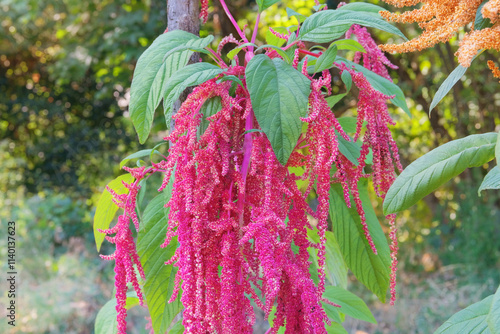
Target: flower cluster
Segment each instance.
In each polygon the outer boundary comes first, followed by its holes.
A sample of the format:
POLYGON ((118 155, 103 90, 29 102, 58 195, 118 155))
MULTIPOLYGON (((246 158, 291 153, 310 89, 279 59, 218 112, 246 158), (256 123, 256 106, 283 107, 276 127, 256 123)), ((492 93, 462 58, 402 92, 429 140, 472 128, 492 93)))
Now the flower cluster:
MULTIPOLYGON (((431 47, 440 42, 447 42, 460 29, 475 21, 477 11, 483 0, 460 0, 446 1, 432 0, 424 1, 402 0, 383 0, 399 7, 412 6, 422 2, 422 7, 401 13, 392 13, 388 11, 380 11, 381 15, 388 20, 407 23, 418 22, 423 31, 417 38, 398 45, 380 45, 381 49, 390 52, 405 52, 418 51, 431 47)), ((493 27, 480 30, 473 29, 461 40, 459 49, 456 54, 461 65, 466 67, 470 66, 472 59, 480 49, 491 49, 500 50, 500 26, 494 25, 493 27)), ((490 0, 481 9, 482 17, 490 19, 492 23, 496 23, 500 6, 500 0, 490 0)))
MULTIPOLYGON (((177 266, 177 270, 171 302, 179 296, 184 307, 183 324, 187 333, 251 333, 255 320, 254 305, 262 309, 267 317, 274 311, 274 322, 270 332, 275 334, 283 325, 288 333, 327 334, 325 326, 331 323, 322 306, 322 302, 338 306, 324 299, 325 281, 326 232, 328 227, 329 193, 332 182, 341 182, 347 204, 352 196, 367 239, 374 253, 378 253, 369 231, 358 188, 361 178, 373 177, 376 194, 383 198, 395 177, 395 168, 401 170, 397 148, 388 127, 394 123, 388 115, 387 100, 391 98, 375 90, 365 76, 342 63, 335 64, 340 70, 349 72, 359 91, 356 134, 353 139, 347 135, 324 98, 332 93, 330 70, 309 76, 307 57, 319 57, 318 53, 309 52, 301 41, 292 43, 296 48, 293 66, 309 79, 311 91, 307 116, 303 118, 304 128, 285 167, 278 161, 268 138, 261 129, 255 117, 245 78, 245 69, 237 60, 230 66, 223 63, 220 52, 225 43, 242 44, 231 35, 223 39, 217 51, 212 53, 225 71, 193 89, 174 116, 175 128, 164 139, 171 142, 168 158, 148 168, 127 169, 136 180, 126 185, 130 192, 124 195, 113 194, 116 202, 124 211, 115 227, 101 232, 108 233, 108 240, 116 244, 116 254, 104 258, 115 259, 119 331, 124 334, 125 328, 127 282, 131 282, 142 303, 142 297, 134 266, 144 280, 144 274, 136 253, 129 225, 131 220, 138 227, 135 205, 140 180, 150 173, 165 172, 160 192, 172 181, 172 194, 166 206, 170 207, 164 248, 176 237, 179 244, 173 256, 166 264, 177 266), (362 140, 359 158, 356 165, 339 151, 339 138, 348 141, 362 140), (318 285, 311 276, 310 248, 318 250, 318 285), (311 210, 307 200, 314 189, 318 202, 317 210, 311 210), (320 242, 314 243, 308 237, 308 230, 317 227, 320 242), (365 170, 366 162, 371 149, 373 158, 370 175, 365 170), (307 189, 303 192, 298 186, 298 181, 308 181, 307 189), (207 104, 218 108, 207 115, 207 104), (305 171, 300 176, 291 171, 298 169, 305 171), (314 217, 318 224, 311 225, 309 216, 314 217), (301 66, 300 54, 306 54, 301 66), (236 82, 224 79, 237 77, 236 82)), ((365 28, 353 26, 346 36, 355 35, 367 52, 355 55, 355 61, 389 80, 388 68, 396 68, 382 53, 365 28)), ((391 301, 396 297, 394 292, 397 246, 394 216, 390 216, 392 246, 391 301)), ((281 57, 276 50, 269 49, 265 52, 270 58, 281 57)), ((273 33, 284 40, 291 36, 273 33)), ((253 56, 252 52, 247 52, 245 59, 253 56)))
POLYGON ((128 189, 128 193, 122 194, 118 194, 108 187, 107 189, 113 196, 114 203, 120 208, 124 210, 124 213, 118 217, 118 221, 116 225, 109 229, 98 231, 107 235, 106 240, 116 245, 116 251, 111 255, 100 255, 104 260, 115 260, 115 270, 116 305, 118 328, 118 333, 122 334, 126 333, 126 321, 127 311, 125 307, 127 296, 127 282, 131 283, 139 299, 141 305, 143 305, 143 297, 137 276, 137 272, 144 281, 145 275, 138 257, 134 241, 132 231, 128 228, 131 220, 138 232, 139 224, 135 210, 137 194, 140 188, 138 182, 145 174, 145 167, 132 169, 126 167, 124 168, 133 175, 136 180, 130 183, 123 182, 123 185, 128 189))
MULTIPOLYGON (((364 75, 349 68, 344 64, 339 64, 340 71, 348 71, 359 90, 358 102, 357 127, 354 139, 360 136, 364 124, 366 121, 366 130, 364 134, 360 157, 356 166, 345 157, 337 162, 337 176, 344 188, 346 202, 349 203, 349 195, 346 191, 350 188, 357 209, 360 215, 365 235, 372 249, 376 253, 375 246, 369 233, 357 186, 360 177, 366 177, 363 173, 366 158, 370 147, 373 153, 372 176, 376 194, 383 199, 396 177, 394 171, 395 167, 401 172, 403 168, 400 162, 397 146, 388 127, 395 124, 388 113, 387 100, 392 98, 379 92, 372 87, 364 75)), ((357 52, 353 61, 358 63, 362 62, 364 67, 382 76, 391 81, 387 68, 398 68, 385 57, 365 28, 354 24, 346 35, 350 37, 353 33, 367 52, 363 53, 357 52)), ((391 305, 395 300, 395 294, 397 255, 398 250, 395 223, 395 214, 387 217, 391 227, 390 235, 391 241, 391 305)))

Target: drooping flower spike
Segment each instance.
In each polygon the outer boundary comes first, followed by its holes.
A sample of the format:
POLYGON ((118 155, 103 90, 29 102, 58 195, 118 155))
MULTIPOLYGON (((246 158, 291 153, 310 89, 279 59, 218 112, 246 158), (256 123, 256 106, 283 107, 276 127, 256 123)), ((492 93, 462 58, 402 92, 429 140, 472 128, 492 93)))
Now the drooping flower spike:
MULTIPOLYGON (((123 334, 126 328, 125 317, 126 283, 131 282, 142 302, 142 296, 135 270, 144 278, 129 226, 130 220, 139 228, 134 206, 140 181, 150 173, 165 172, 160 191, 173 181, 171 197, 166 206, 170 207, 164 248, 176 237, 179 244, 174 256, 166 263, 178 267, 171 302, 179 297, 184 307, 183 324, 187 333, 251 333, 255 320, 254 305, 262 309, 267 317, 274 311, 274 324, 270 332, 276 334, 282 325, 288 333, 324 334, 330 321, 322 306, 322 302, 337 306, 323 298, 325 283, 326 232, 328 228, 329 194, 331 182, 341 182, 348 204, 352 195, 364 232, 373 252, 378 253, 369 231, 358 189, 359 180, 370 176, 365 173, 366 159, 371 149, 373 153, 372 175, 377 194, 383 198, 394 178, 394 168, 401 168, 396 146, 389 129, 392 124, 386 104, 389 97, 375 90, 364 75, 341 63, 335 65, 342 71, 348 71, 359 90, 356 139, 362 138, 360 157, 356 166, 339 151, 339 135, 343 140, 351 141, 324 98, 332 93, 331 75, 328 70, 314 76, 308 74, 308 61, 299 56, 318 57, 301 42, 295 42, 296 48, 292 65, 310 80, 310 91, 307 115, 300 119, 306 124, 285 167, 278 161, 269 140, 260 128, 254 113, 246 83, 245 66, 224 64, 225 72, 195 87, 174 116, 175 128, 165 139, 172 143, 167 159, 147 168, 128 169, 136 181, 126 185, 130 192, 125 195, 114 194, 116 203, 125 211, 115 227, 105 231, 108 240, 116 244, 115 261, 119 330, 123 334), (310 248, 316 249, 318 256, 318 284, 314 282, 310 272, 310 248), (203 107, 208 101, 217 104, 219 110, 209 117, 203 114, 203 107), (306 201, 314 188, 319 207, 314 212, 306 201), (308 237, 308 231, 314 227, 318 230, 319 243, 313 243, 308 237), (220 79, 225 76, 236 76, 241 82, 237 85, 220 79), (305 192, 299 189, 297 181, 310 180, 305 192), (299 177, 289 167, 298 167, 305 172, 299 177), (316 217, 317 225, 312 227, 308 216, 316 217), (199 128, 202 122, 209 122, 203 133, 199 128)), ((378 48, 366 29, 354 25, 346 37, 354 34, 366 50, 366 54, 356 54, 355 61, 389 80, 388 68, 395 68, 378 48)), ((397 245, 394 217, 391 216, 392 263, 391 294, 393 301, 394 293, 397 245)), ((241 43, 230 35, 223 40, 215 54, 219 55, 225 43, 241 43)), ((265 53, 271 58, 281 57, 274 49, 265 53)), ((274 34, 280 38, 288 40, 288 35, 274 34)))

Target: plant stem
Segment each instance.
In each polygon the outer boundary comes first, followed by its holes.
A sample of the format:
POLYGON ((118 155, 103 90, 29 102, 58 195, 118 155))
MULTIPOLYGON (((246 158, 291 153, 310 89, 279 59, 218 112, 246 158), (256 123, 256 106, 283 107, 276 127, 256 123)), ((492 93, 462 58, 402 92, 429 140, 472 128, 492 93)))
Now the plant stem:
POLYGON ((236 21, 230 12, 225 2, 225 0, 220 0, 220 2, 226 14, 229 18, 231 22, 235 28, 238 33, 245 43, 248 43, 248 41, 245 35, 238 25, 236 21))
POLYGON ((299 52, 305 54, 310 55, 317 58, 318 57, 321 55, 305 50, 301 49, 299 49, 299 52))
MULTIPOLYGON (((255 43, 256 38, 258 30, 259 21, 260 21, 261 12, 259 12, 257 16, 253 32, 251 39, 251 43, 255 43)), ((253 52, 254 48, 252 45, 250 48, 249 46, 249 51, 252 52, 253 52)))

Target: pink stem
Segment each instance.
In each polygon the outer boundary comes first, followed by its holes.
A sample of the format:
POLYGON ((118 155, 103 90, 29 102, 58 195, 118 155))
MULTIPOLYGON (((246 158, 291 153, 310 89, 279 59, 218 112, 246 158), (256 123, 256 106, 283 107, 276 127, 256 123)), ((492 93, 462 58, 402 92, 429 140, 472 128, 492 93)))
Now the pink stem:
MULTIPOLYGON (((257 16, 256 21, 253 32, 251 39, 251 43, 255 43, 256 38, 258 30, 258 26, 260 19, 260 17, 261 13, 259 12, 257 16)), ((253 52, 254 47, 252 45, 250 48, 249 46, 249 51, 253 52)))
POLYGON ((301 53, 309 55, 316 57, 319 57, 320 55, 315 53, 300 49, 299 48, 299 53, 301 53))
POLYGON ((299 40, 295 40, 295 41, 288 45, 282 48, 283 51, 285 51, 291 47, 301 41, 299 40))
POLYGON ((223 68, 227 68, 227 66, 226 64, 218 54, 213 50, 209 48, 207 48, 208 50, 216 59, 215 59, 219 66, 223 68))
POLYGON ((220 0, 220 2, 226 14, 229 18, 231 22, 237 31, 238 33, 245 43, 248 43, 248 41, 245 35, 240 28, 232 15, 229 10, 225 2, 225 0, 220 0))

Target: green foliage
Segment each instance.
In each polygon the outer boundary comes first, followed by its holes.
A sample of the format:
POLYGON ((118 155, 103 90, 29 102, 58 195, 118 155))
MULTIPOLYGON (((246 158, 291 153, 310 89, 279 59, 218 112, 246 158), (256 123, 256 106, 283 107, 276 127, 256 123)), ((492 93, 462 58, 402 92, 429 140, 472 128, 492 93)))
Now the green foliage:
POLYGON ((163 88, 163 105, 167 127, 169 127, 173 109, 173 104, 179 97, 186 88, 204 83, 206 81, 213 78, 222 72, 222 69, 214 65, 207 63, 197 63, 186 66, 182 71, 176 72, 165 84, 163 88))
POLYGON ((299 32, 298 39, 306 41, 321 43, 326 43, 341 37, 353 24, 358 24, 363 26, 375 28, 401 37, 406 40, 406 37, 396 28, 383 19, 378 15, 374 15, 362 11, 340 10, 326 10, 318 12, 312 15, 305 20, 299 32))
POLYGON ((371 236, 379 254, 374 254, 370 247, 362 229, 359 215, 354 207, 348 208, 344 200, 342 187, 338 184, 333 184, 330 191, 330 216, 333 232, 340 246, 341 251, 348 268, 352 271, 356 278, 368 288, 383 302, 385 302, 387 290, 389 286, 390 264, 390 254, 388 244, 376 215, 371 205, 367 190, 367 184, 360 181, 359 186, 360 197, 362 201, 366 216, 366 220, 371 236))
POLYGON ((442 100, 444 96, 446 96, 456 83, 460 80, 467 70, 467 68, 460 65, 458 65, 450 74, 446 79, 441 85, 435 95, 432 101, 430 106, 429 113, 431 112, 438 103, 442 100))
MULTIPOLYGON (((94 234, 97 251, 99 251, 106 235, 98 231, 100 229, 104 230, 109 228, 109 226, 115 215, 119 207, 113 202, 113 197, 106 188, 101 195, 96 210, 94 218, 94 234)), ((128 193, 128 189, 124 186, 122 182, 130 183, 134 178, 129 174, 124 174, 114 180, 109 182, 107 186, 118 194, 123 194, 128 193)))
POLYGON ((137 242, 137 251, 145 273, 146 279, 143 289, 146 301, 152 321, 154 331, 160 333, 166 332, 175 317, 182 309, 182 305, 180 301, 180 297, 171 303, 167 302, 172 294, 174 286, 174 280, 177 269, 170 265, 164 265, 173 255, 178 244, 175 237, 166 248, 159 248, 165 242, 165 236, 168 226, 167 217, 168 219, 169 208, 164 208, 164 204, 169 200, 172 192, 173 178, 172 178, 162 194, 157 195, 147 206, 142 219, 137 242))
POLYGON ((306 115, 308 103, 308 97, 310 93, 309 80, 302 74, 279 58, 271 59, 265 55, 258 55, 253 57, 247 66, 245 74, 254 112, 260 126, 270 141, 279 163, 285 165, 296 144, 302 129, 302 122, 300 118, 306 115))
POLYGON ((170 50, 181 45, 186 45, 198 47, 204 47, 210 43, 213 37, 209 37, 201 39, 190 33, 180 30, 170 32, 160 35, 146 51, 142 54, 137 63, 131 89, 130 115, 139 137, 141 143, 145 142, 149 134, 153 123, 154 113, 164 95, 167 88, 166 83, 171 76, 180 69, 186 66, 191 56, 194 52, 190 50, 184 50, 179 52, 171 53, 165 58, 170 50))
POLYGON ((478 195, 481 196, 481 192, 482 190, 491 189, 500 189, 500 169, 498 166, 494 166, 488 173, 484 178, 478 190, 478 195))
POLYGON ((259 0, 255 1, 257 2, 260 12, 261 11, 265 10, 274 4, 279 2, 282 0, 259 0))
POLYGON ((493 296, 489 312, 487 316, 486 321, 488 325, 488 329, 489 329, 491 333, 496 333, 500 332, 500 286, 499 286, 496 292, 493 296))
POLYGON ((208 127, 210 122, 210 121, 206 119, 214 115, 222 109, 222 107, 221 98, 217 96, 218 97, 211 98, 206 101, 202 106, 199 113, 203 115, 201 121, 200 125, 197 130, 197 134, 198 138, 205 133, 205 132, 208 127))
POLYGON ((391 214, 409 208, 421 199, 454 177, 458 175, 468 168, 481 166, 494 158, 494 152, 497 136, 496 132, 479 135, 473 135, 447 143, 437 148, 418 159, 407 167, 390 188, 384 201, 384 214, 391 214))
POLYGON ((332 67, 336 57, 337 53, 337 46, 333 43, 326 51, 319 56, 314 67, 314 73, 322 72, 324 70, 328 69, 332 67))
POLYGON ((340 311, 345 314, 354 318, 372 323, 377 323, 377 322, 369 309, 363 300, 357 296, 341 287, 335 286, 327 286, 325 291, 323 297, 332 302, 336 304, 341 306, 340 311))
POLYGON ((481 12, 481 11, 484 6, 489 0, 484 0, 480 5, 478 8, 476 12, 476 16, 474 22, 474 29, 477 30, 481 30, 485 28, 490 27, 493 25, 490 19, 488 18, 484 18, 481 12))
MULTIPOLYGON (((106 303, 100 310, 97 315, 95 322, 94 330, 95 334, 117 334, 117 322, 116 299, 113 298, 106 303)), ((127 296, 126 303, 126 308, 127 310, 135 306, 139 305, 139 300, 136 295, 134 296, 127 296)))
POLYGON ((494 333, 489 330, 486 320, 489 312, 493 296, 489 296, 479 302, 474 304, 455 314, 434 332, 434 334, 454 334, 458 333, 479 334, 485 334, 494 333))
POLYGON ((346 66, 350 68, 354 67, 357 71, 363 73, 368 81, 372 85, 374 89, 388 96, 394 96, 394 98, 390 99, 391 102, 402 109, 411 117, 411 114, 406 102, 406 100, 402 90, 396 85, 387 79, 371 71, 360 65, 343 58, 337 56, 337 61, 346 64, 346 66))

